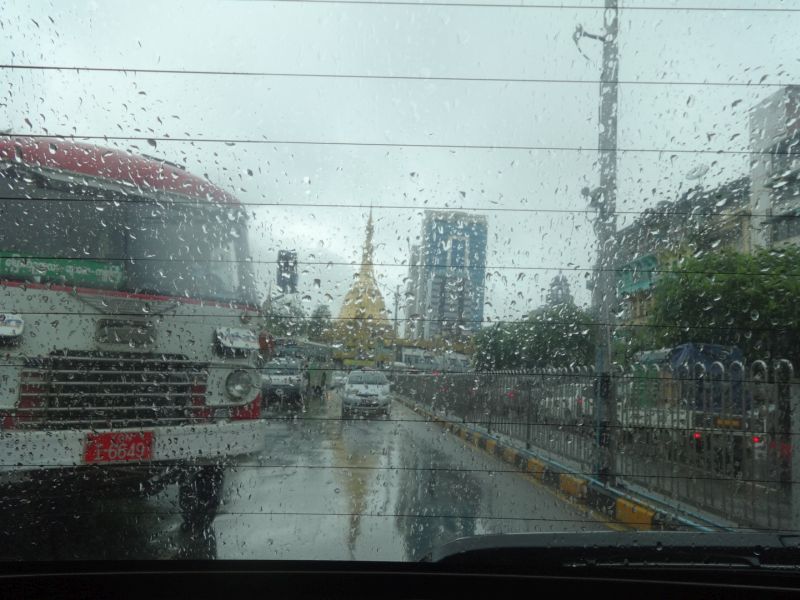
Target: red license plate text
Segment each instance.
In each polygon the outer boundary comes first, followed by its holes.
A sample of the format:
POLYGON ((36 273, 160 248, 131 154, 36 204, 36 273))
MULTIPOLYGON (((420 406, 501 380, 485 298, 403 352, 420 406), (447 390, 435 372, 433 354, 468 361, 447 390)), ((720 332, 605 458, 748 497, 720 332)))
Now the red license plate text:
POLYGON ((128 462, 133 461, 147 461, 152 459, 154 432, 108 432, 97 434, 88 434, 84 452, 84 462, 88 464, 95 463, 128 462))

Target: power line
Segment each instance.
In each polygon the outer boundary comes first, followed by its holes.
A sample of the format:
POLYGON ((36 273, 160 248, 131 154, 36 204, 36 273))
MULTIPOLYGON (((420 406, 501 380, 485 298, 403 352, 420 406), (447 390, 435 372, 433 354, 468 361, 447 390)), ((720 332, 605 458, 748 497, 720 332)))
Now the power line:
MULTIPOLYGON (((571 328, 596 326, 597 322, 567 321, 548 320, 543 322, 523 318, 517 319, 501 319, 459 320, 450 318, 402 317, 397 316, 397 321, 420 323, 428 322, 441 323, 461 323, 467 325, 492 324, 494 325, 523 324, 537 325, 550 328, 561 327, 571 328)), ((611 323, 604 325, 619 329, 666 329, 745 332, 756 333, 785 333, 800 328, 799 324, 787 324, 782 327, 709 326, 690 326, 679 324, 611 323)), ((266 320, 348 322, 368 322, 374 324, 381 322, 389 323, 395 318, 376 319, 357 317, 348 317, 301 315, 288 315, 272 314, 262 317, 266 320)), ((105 314, 73 311, 34 311, 18 310, 13 313, 19 315, 96 317, 105 314)), ((171 313, 167 315, 171 317, 189 318, 240 319, 242 315, 197 314, 193 313, 171 313)), ((137 312, 116 312, 108 313, 114 316, 146 317, 149 313, 137 312)))
MULTIPOLYGON (((284 517, 346 517, 398 519, 448 519, 500 521, 546 522, 550 523, 557 522, 587 524, 587 519, 575 519, 540 517, 521 517, 473 514, 452 514, 444 513, 440 514, 422 513, 389 513, 367 512, 356 513, 346 512, 283 511, 236 511, 227 509, 216 512, 216 516, 245 516, 284 517)), ((98 510, 60 511, 49 511, 41 512, 26 510, 15 510, 13 514, 26 515, 37 515, 66 516, 81 515, 85 516, 92 515, 113 514, 98 510)), ((151 510, 114 509, 113 515, 160 516, 181 516, 183 512, 163 509, 151 510)))
MULTIPOLYGON (((486 474, 490 471, 493 475, 502 474, 525 474, 519 469, 509 469, 503 468, 491 469, 452 467, 418 467, 396 466, 362 465, 315 465, 286 463, 280 464, 236 463, 231 466, 232 470, 244 469, 280 469, 348 471, 405 472, 422 473, 445 473, 486 474)), ((792 484, 800 482, 790 480, 780 481, 773 479, 742 479, 734 477, 707 475, 680 475, 625 473, 619 473, 619 476, 635 479, 667 479, 699 481, 732 482, 747 484, 758 484, 771 483, 792 484)), ((14 463, 14 467, 37 468, 46 468, 62 466, 58 463, 14 463)), ((152 467, 139 464, 119 463, 119 467, 129 470, 141 470, 146 471, 152 467)), ((564 474, 568 475, 593 476, 593 472, 583 471, 563 471, 551 470, 554 475, 564 474)))
MULTIPOLYGON (((433 378, 436 382, 454 383, 441 378, 446 377, 468 379, 471 384, 480 379, 492 379, 539 378, 543 381, 550 379, 569 379, 575 382, 582 380, 596 380, 596 375, 587 367, 585 372, 571 372, 567 367, 541 368, 527 368, 499 370, 478 370, 468 371, 444 368, 432 370, 421 370, 411 365, 407 365, 403 368, 390 368, 380 369, 380 373, 414 379, 433 378)), ((253 371, 266 372, 280 367, 271 365, 271 360, 278 358, 307 358, 311 356, 296 353, 292 354, 278 350, 274 358, 259 367, 255 367, 236 362, 228 364, 212 363, 200 359, 179 365, 187 367, 185 370, 175 369, 162 372, 175 375, 200 373, 217 369, 226 370, 247 368, 253 371)), ((48 369, 51 362, 69 361, 70 355, 49 354, 23 357, 17 362, 0 362, 0 367, 13 367, 25 369, 48 369)), ((679 370, 678 375, 670 375, 669 382, 685 382, 696 383, 700 381, 728 384, 766 384, 762 379, 744 377, 719 380, 713 372, 707 372, 703 379, 690 375, 682 375, 679 370)), ((656 386, 660 380, 654 376, 654 371, 649 371, 642 374, 641 365, 633 365, 626 370, 615 372, 613 376, 615 380, 629 382, 639 381, 656 386)), ((309 367, 309 371, 332 373, 339 373, 348 369, 322 365, 309 367)), ((99 357, 102 363, 112 366, 125 363, 126 358, 115 362, 113 356, 99 357)), ((341 420, 336 419, 298 416, 295 420, 341 420)), ((162 363, 168 366, 172 359, 167 356, 162 363)), ((477 420, 465 423, 484 424, 489 422, 477 420)), ((665 367, 659 367, 659 374, 663 374, 665 367)), ((142 373, 159 373, 146 370, 142 373)), ((186 409, 203 408, 187 406, 186 409)), ((206 408, 215 408, 212 404, 206 408)), ((218 360, 225 360, 218 357, 214 357, 218 360)), ((774 381, 767 384, 774 385, 774 381)))
MULTIPOLYGON (((298 266, 335 266, 362 267, 368 264, 376 267, 395 268, 407 268, 412 267, 424 269, 457 270, 477 270, 496 271, 503 270, 526 271, 607 272, 619 273, 640 272, 634 269, 623 267, 612 268, 584 267, 572 265, 537 266, 521 265, 469 265, 465 264, 449 265, 439 265, 435 263, 422 263, 416 264, 379 262, 363 263, 352 261, 297 261, 298 266)), ((178 264, 275 264, 275 260, 236 259, 160 258, 149 256, 135 257, 83 256, 55 256, 15 255, 0 257, 0 260, 43 261, 51 260, 136 263, 143 262, 178 264)), ((800 272, 788 273, 777 271, 722 271, 659 269, 647 269, 648 273, 664 275, 690 276, 694 275, 792 278, 800 276, 800 272)))
MULTIPOLYGON (((489 206, 481 207, 434 205, 402 205, 398 204, 382 205, 307 202, 242 202, 238 207, 249 207, 253 206, 281 208, 308 208, 313 209, 326 208, 349 209, 400 210, 410 210, 448 212, 490 212, 562 214, 578 214, 593 215, 597 212, 592 209, 566 209, 523 207, 505 207, 489 206)), ((676 216, 738 218, 769 218, 777 215, 764 213, 751 213, 741 214, 718 212, 656 210, 651 207, 640 210, 616 210, 617 214, 644 216, 676 216)), ((0 201, 37 202, 63 202, 116 203, 116 198, 87 198, 83 197, 65 198, 52 198, 32 196, 20 197, 0 196, 0 201)), ((779 217, 789 219, 800 218, 800 214, 786 214, 779 217)), ((713 189, 701 191, 713 192, 713 189)))
MULTIPOLYGON (((228 146, 245 145, 301 145, 343 147, 406 148, 460 150, 540 151, 589 153, 606 152, 607 149, 591 146, 559 146, 464 144, 392 142, 290 140, 269 139, 265 135, 260 138, 217 138, 154 136, 137 136, 73 134, 68 135, 35 133, 3 133, 5 137, 51 139, 60 141, 73 140, 91 140, 104 141, 143 142, 151 145, 161 142, 198 143, 224 144, 228 146)), ((693 154, 731 155, 762 155, 767 156, 796 154, 791 151, 728 150, 722 149, 638 148, 619 148, 615 151, 622 153, 693 154)))
MULTIPOLYGON (((259 71, 150 68, 28 64, 0 64, 0 69, 36 71, 70 71, 82 73, 143 74, 203 76, 289 78, 407 81, 438 82, 498 83, 509 84, 563 84, 598 85, 600 80, 557 78, 452 76, 440 76, 330 73, 259 71)), ((796 84, 786 82, 694 81, 644 80, 621 80, 613 82, 619 85, 718 87, 751 87, 755 88, 792 86, 796 84)))
MULTIPOLYGON (((349 512, 279 511, 244 511, 222 510, 216 512, 216 516, 308 517, 339 518, 349 518, 411 519, 430 520, 437 519, 471 521, 509 521, 583 524, 582 531, 586 531, 587 522, 599 525, 603 523, 590 520, 590 516, 596 512, 585 507, 571 506, 577 512, 584 512, 588 518, 575 519, 544 517, 522 517, 473 514, 425 513, 383 513, 369 512, 353 513, 349 512)), ((183 512, 174 510, 136 510, 115 508, 113 512, 100 510, 59 511, 47 510, 42 511, 28 510, 15 510, 13 514, 23 516, 48 516, 61 518, 60 527, 69 522, 66 518, 76 516, 103 516, 176 517, 182 516, 183 512)), ((728 531, 756 532, 788 534, 800 532, 800 530, 787 527, 775 527, 725 526, 728 531)), ((83 522, 83 530, 85 534, 85 522, 83 522)), ((303 0, 289 0, 293 2, 303 0)), ((316 2, 321 0, 309 0, 316 2)))
MULTIPOLYGON (((605 7, 570 4, 548 4, 542 3, 528 4, 487 3, 414 1, 404 0, 246 0, 270 3, 301 4, 330 4, 372 6, 401 6, 419 8, 476 8, 517 9, 582 10, 603 11, 605 7)), ((619 11, 686 12, 737 13, 798 13, 800 9, 780 7, 723 7, 701 6, 690 7, 686 6, 658 6, 637 5, 620 7, 619 11)))

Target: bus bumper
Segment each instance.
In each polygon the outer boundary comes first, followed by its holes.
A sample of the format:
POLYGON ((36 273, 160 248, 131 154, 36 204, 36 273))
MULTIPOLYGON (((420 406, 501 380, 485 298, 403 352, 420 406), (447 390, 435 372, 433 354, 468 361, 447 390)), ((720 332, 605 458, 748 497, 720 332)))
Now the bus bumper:
POLYGON ((102 430, 19 431, 15 430, 0 431, 0 485, 21 483, 44 471, 106 468, 123 470, 130 467, 144 468, 151 467, 155 469, 172 465, 211 465, 224 464, 238 456, 257 453, 264 448, 266 423, 259 419, 181 426, 126 429, 113 430, 117 433, 152 433, 152 454, 150 460, 86 464, 86 447, 89 434, 103 434, 102 430))

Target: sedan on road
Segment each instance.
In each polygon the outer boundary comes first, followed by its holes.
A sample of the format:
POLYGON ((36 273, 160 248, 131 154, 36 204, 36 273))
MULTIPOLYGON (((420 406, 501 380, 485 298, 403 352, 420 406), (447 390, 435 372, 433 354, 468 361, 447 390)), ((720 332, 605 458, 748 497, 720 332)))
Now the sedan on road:
POLYGON ((376 371, 354 371, 349 375, 345 384, 342 396, 342 418, 349 418, 355 414, 381 414, 388 418, 391 408, 390 383, 384 374, 376 371))
POLYGON ((301 364, 298 360, 291 358, 284 358, 280 357, 266 364, 262 370, 261 378, 263 402, 267 406, 276 401, 282 406, 286 404, 301 410, 303 406, 303 376, 301 364))

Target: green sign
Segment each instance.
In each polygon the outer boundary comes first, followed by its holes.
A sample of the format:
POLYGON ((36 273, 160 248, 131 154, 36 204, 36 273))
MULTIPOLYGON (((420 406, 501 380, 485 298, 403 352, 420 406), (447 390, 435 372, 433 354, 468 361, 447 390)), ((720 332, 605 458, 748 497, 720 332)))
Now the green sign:
POLYGON ((8 253, 0 253, 0 277, 6 277, 39 282, 43 281, 75 285, 82 285, 115 289, 121 286, 125 275, 122 261, 101 261, 70 259, 33 258, 21 257, 8 253))
POLYGON ((645 255, 623 266, 621 270, 620 277, 618 281, 618 293, 623 294, 630 294, 650 289, 654 285, 657 273, 653 273, 658 269, 658 259, 653 255, 645 255))

